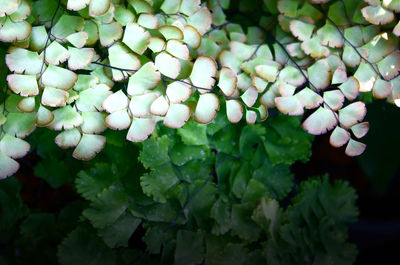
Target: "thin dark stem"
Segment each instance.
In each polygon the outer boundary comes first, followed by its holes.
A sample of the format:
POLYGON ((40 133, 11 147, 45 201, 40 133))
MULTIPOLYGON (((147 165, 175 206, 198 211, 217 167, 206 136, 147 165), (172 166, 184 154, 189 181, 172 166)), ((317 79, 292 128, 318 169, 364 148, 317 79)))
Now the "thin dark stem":
POLYGON ((320 90, 311 82, 307 76, 303 71, 303 70, 299 64, 295 61, 286 49, 283 44, 278 41, 275 37, 271 35, 272 39, 273 37, 274 42, 276 42, 285 53, 288 57, 289 60, 291 61, 306 80, 306 81, 314 91, 320 95, 320 90))
POLYGON ((64 40, 60 38, 57 37, 51 33, 50 32, 50 36, 56 40, 56 41, 60 42, 64 42, 64 40))
POLYGON ((101 63, 94 61, 96 62, 92 62, 92 64, 94 64, 109 68, 116 70, 130 72, 137 72, 138 70, 129 69, 121 68, 105 64, 101 63))
POLYGON ((120 40, 116 40, 116 41, 106 48, 106 49, 103 53, 95 62, 99 62, 103 60, 108 51, 113 45, 119 41, 120 40))
POLYGON ((177 13, 172 14, 168 14, 160 10, 158 13, 164 16, 169 17, 174 16, 178 16, 185 19, 188 17, 187 15, 179 12, 177 13))
POLYGON ((261 44, 259 44, 251 55, 250 57, 243 61, 246 62, 252 59, 256 54, 259 49, 263 44, 262 42, 261 44))
MULTIPOLYGON (((293 63, 303 76, 308 84, 309 84, 310 88, 315 91, 318 95, 322 96, 321 93, 321 91, 311 82, 307 76, 303 71, 303 70, 298 64, 292 57, 286 49, 283 44, 278 41, 272 34, 269 34, 269 32, 266 32, 267 34, 271 36, 271 37, 280 47, 286 54, 291 62, 293 63)), ((324 102, 324 105, 331 111, 335 113, 334 109, 326 102, 324 102)), ((339 122, 338 117, 335 115, 334 115, 337 122, 339 122)))
POLYGON ((212 31, 224 28, 225 26, 231 23, 232 22, 225 22, 224 24, 217 26, 212 27, 211 29, 207 31, 204 35, 207 35, 211 33, 212 31))
POLYGON ((372 63, 367 60, 364 56, 362 56, 355 46, 345 37, 343 33, 339 27, 333 20, 328 17, 330 16, 326 16, 327 20, 336 28, 343 39, 343 40, 351 46, 360 58, 370 65, 375 72, 380 78, 384 80, 384 78, 381 74, 375 67, 372 63))
POLYGON ((51 21, 50 26, 45 44, 43 52, 43 60, 39 76, 40 82, 41 83, 42 83, 42 79, 41 78, 43 74, 44 67, 46 62, 46 52, 48 44, 49 44, 50 38, 52 35, 52 33, 51 32, 54 25, 54 21, 56 17, 58 11, 61 5, 61 0, 58 0, 58 3, 55 11, 52 17, 51 21))
POLYGON ((124 71, 121 70, 122 76, 123 74, 123 78, 124 82, 123 80, 123 85, 125 93, 127 93, 127 88, 126 81, 125 81, 127 77, 125 75, 124 71))

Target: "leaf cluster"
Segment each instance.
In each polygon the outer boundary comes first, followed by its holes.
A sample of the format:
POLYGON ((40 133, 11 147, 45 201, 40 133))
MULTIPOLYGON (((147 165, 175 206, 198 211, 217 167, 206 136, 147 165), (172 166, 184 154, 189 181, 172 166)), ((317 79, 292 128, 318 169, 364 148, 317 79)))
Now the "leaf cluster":
POLYGON ((400 10, 396 1, 367 1, 292 0, 254 1, 249 5, 234 1, 166 0, 162 1, 130 0, 126 1, 96 0, 9 0, 0 9, 0 40, 7 48, 5 62, 9 70, 6 77, 7 83, 0 114, 1 138, 0 152, 1 178, 15 174, 19 167, 17 159, 23 157, 31 148, 24 139, 38 127, 45 127, 59 132, 54 141, 62 148, 73 148, 72 157, 82 160, 90 160, 104 148, 107 139, 102 134, 106 129, 127 130, 125 139, 135 142, 143 141, 152 135, 158 122, 176 130, 192 120, 200 124, 208 124, 214 120, 218 111, 223 110, 231 124, 244 120, 249 124, 264 121, 273 108, 292 116, 307 115, 302 125, 307 132, 315 135, 331 132, 330 143, 335 147, 346 146, 345 153, 350 156, 361 155, 367 146, 358 140, 367 134, 370 124, 363 121, 366 113, 365 94, 397 104, 400 93, 398 89, 399 56, 398 45, 399 25, 394 14, 400 10), (10 145, 19 147, 11 151, 7 150, 10 145), (237 19, 238 15, 249 19, 237 19))

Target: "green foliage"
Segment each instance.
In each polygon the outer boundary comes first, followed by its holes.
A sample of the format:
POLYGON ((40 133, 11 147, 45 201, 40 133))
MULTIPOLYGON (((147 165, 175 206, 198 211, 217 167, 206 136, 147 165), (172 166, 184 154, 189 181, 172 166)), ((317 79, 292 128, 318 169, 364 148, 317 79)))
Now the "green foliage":
POLYGON ((99 228, 103 228, 107 225, 113 223, 124 213, 128 206, 127 196, 126 195, 121 187, 113 185, 101 192, 98 196, 82 214, 91 221, 94 227, 99 228))
POLYGON ((78 172, 78 178, 76 178, 75 185, 77 189, 78 193, 79 193, 86 199, 91 201, 95 201, 100 194, 106 189, 111 186, 114 182, 118 181, 117 172, 115 165, 111 165, 111 167, 107 164, 96 164, 95 167, 91 168, 89 172, 83 171, 78 172))
MULTIPOLYGON (((358 157, 367 147, 358 140, 368 133, 369 123, 363 121, 367 110, 365 104, 381 98, 400 106, 398 37, 400 33, 397 1, 366 1, 270 0, 266 1, 192 0, 9 0, 0 5, 0 255, 0 263, 11 264, 129 264, 232 264, 236 265, 271 264, 353 264, 357 250, 347 242, 347 226, 357 220, 356 193, 345 181, 329 182, 328 177, 312 178, 300 182, 290 169, 295 164, 309 161, 314 136, 330 132, 330 144, 335 147, 345 146, 345 154, 358 157), (75 196, 55 213, 27 207, 21 198, 20 184, 14 176, 30 150, 40 159, 33 164, 33 174, 55 189, 71 188, 75 196)), ((395 167, 373 168, 371 150, 359 159, 373 179, 379 171, 389 175, 395 167)), ((381 159, 395 163, 395 155, 382 155, 381 159)), ((371 120, 383 127, 380 121, 371 115, 371 120)))
POLYGON ((290 164, 298 160, 306 162, 311 154, 311 148, 310 139, 314 138, 302 130, 301 131, 299 119, 293 118, 287 119, 282 116, 278 116, 271 121, 269 129, 266 132, 265 141, 264 143, 266 151, 270 158, 273 164, 283 163, 290 164))
MULTIPOLYGON (((6 145, 5 134, 22 139, 32 133, 38 126, 61 132, 56 137, 56 144, 63 148, 75 148, 72 157, 85 161, 93 158, 104 148, 107 137, 100 135, 108 128, 115 130, 127 130, 126 139, 133 142, 142 142, 153 134, 157 123, 162 122, 166 126, 178 130, 183 142, 189 145, 208 145, 204 124, 212 123, 218 112, 223 112, 232 124, 243 120, 250 124, 265 120, 273 108, 292 116, 300 116, 310 109, 311 113, 301 125, 308 133, 316 135, 332 131, 330 142, 335 148, 346 145, 345 154, 356 157, 364 152, 366 145, 358 141, 368 132, 352 135, 353 128, 360 125, 366 113, 365 102, 370 102, 375 97, 397 104, 399 99, 398 80, 400 54, 397 48, 400 25, 393 14, 400 11, 397 4, 383 1, 372 2, 357 0, 351 4, 334 1, 254 1, 250 4, 234 1, 207 0, 202 2, 195 0, 136 1, 12 0, 0 8, 0 37, 3 59, 9 70, 2 80, 8 81, 2 100, 20 95, 19 99, 6 107, 1 107, 0 125, 2 129, 1 141, 6 145), (343 14, 336 10, 346 10, 343 14)), ((266 143, 272 164, 291 160, 273 157, 295 153, 291 148, 298 150, 307 148, 302 141, 294 142, 288 138, 293 136, 277 124, 266 133, 280 144, 266 143)), ((29 150, 25 149, 12 151, 0 150, 0 162, 3 167, 2 178, 12 175, 20 168, 15 159, 25 156, 29 150)), ((67 175, 60 183, 52 182, 52 167, 47 174, 43 165, 37 168, 37 173, 56 187, 69 181, 67 175)))

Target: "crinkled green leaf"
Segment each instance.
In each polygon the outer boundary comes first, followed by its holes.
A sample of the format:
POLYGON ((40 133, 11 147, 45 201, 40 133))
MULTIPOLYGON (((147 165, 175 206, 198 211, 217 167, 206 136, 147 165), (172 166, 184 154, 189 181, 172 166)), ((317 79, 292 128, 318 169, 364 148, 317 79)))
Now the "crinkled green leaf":
POLYGON ((282 164, 273 166, 270 162, 266 159, 261 167, 253 172, 253 178, 257 179, 258 181, 262 183, 270 190, 271 196, 275 199, 279 200, 285 197, 290 191, 294 184, 293 181, 293 175, 290 171, 290 168, 287 166, 282 164))
POLYGON ((170 139, 166 136, 163 136, 159 138, 152 137, 147 140, 143 142, 143 149, 140 153, 139 160, 143 163, 144 167, 149 168, 155 168, 164 164, 169 161, 168 151, 170 139))
POLYGON ((127 195, 124 190, 120 185, 113 185, 103 190, 101 194, 91 203, 90 207, 83 211, 82 215, 90 220, 94 227, 99 228, 103 228, 110 224, 114 223, 120 216, 124 213, 128 206, 128 200, 127 195))
POLYGON ((206 130, 207 132, 207 126, 205 125, 199 124, 192 121, 187 123, 182 127, 177 130, 178 133, 181 137, 183 142, 187 145, 206 145, 208 144, 208 140, 206 130))
POLYGON ((167 199, 167 193, 169 189, 170 189, 179 182, 179 180, 175 173, 173 168, 171 164, 165 164, 167 165, 160 166, 148 174, 143 175, 140 179, 141 179, 141 185, 144 193, 149 196, 153 197, 154 200, 160 202, 165 203, 167 199))
POLYGON ((171 161, 175 164, 179 166, 181 166, 187 163, 188 162, 195 160, 204 160, 210 156, 210 149, 206 146, 189 146, 182 144, 176 144, 170 151, 170 155, 171 161))
POLYGON ((268 121, 270 128, 266 132, 264 143, 265 149, 272 164, 278 164, 282 163, 287 164, 291 164, 298 160, 305 162, 311 157, 311 145, 313 137, 301 128, 300 120, 295 117, 279 116, 273 118, 268 121))
POLYGON ((109 188, 112 185, 118 181, 118 172, 116 167, 112 164, 100 163, 102 164, 96 164, 90 169, 85 171, 83 170, 79 172, 75 181, 75 185, 79 194, 80 193, 86 200, 95 201, 101 194, 104 190, 109 188))

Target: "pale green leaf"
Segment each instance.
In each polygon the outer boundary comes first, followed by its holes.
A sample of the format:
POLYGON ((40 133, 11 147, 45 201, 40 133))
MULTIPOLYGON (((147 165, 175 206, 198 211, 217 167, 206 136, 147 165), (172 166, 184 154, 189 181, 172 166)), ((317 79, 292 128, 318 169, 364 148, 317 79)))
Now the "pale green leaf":
POLYGON ((150 112, 152 115, 159 116, 164 116, 167 112, 169 108, 169 104, 165 96, 161 96, 154 100, 150 107, 150 112))
POLYGON ((328 109, 323 107, 319 107, 316 111, 307 118, 302 125, 305 130, 311 134, 316 135, 323 134, 330 130, 337 125, 338 121, 337 116, 334 112, 328 109))
POLYGON ((127 134, 126 139, 133 142, 141 142, 145 140, 151 135, 155 128, 156 122, 156 120, 151 118, 134 118, 127 134))
POLYGON ((161 52, 156 56, 155 61, 155 65, 158 70, 164 75, 171 78, 177 78, 181 70, 181 65, 178 59, 177 59, 166 52, 161 52))
POLYGON ((8 78, 7 79, 8 85, 13 92, 22 96, 33 96, 38 95, 39 91, 37 80, 35 75, 25 75, 15 74, 11 74, 6 77, 8 78))
POLYGON ((8 53, 6 56, 6 63, 9 69, 17 73, 24 73, 30 75, 41 73, 40 72, 42 65, 42 61, 38 54, 34 52, 28 50, 15 47, 11 47, 8 51, 8 53))
POLYGON ((167 86, 166 94, 170 103, 181 103, 185 101, 191 96, 192 92, 191 86, 185 82, 187 82, 188 81, 182 82, 178 81, 174 81, 167 86))
MULTIPOLYGON (((217 71, 217 66, 215 61, 213 58, 206 56, 199 56, 194 63, 192 71, 190 75, 190 79, 191 81, 194 86, 207 89, 211 89, 211 87, 215 84, 215 80, 214 77, 216 77, 217 71)), ((199 90, 199 92, 203 93, 207 92, 207 90, 199 90)))
POLYGON ((345 151, 346 155, 351 156, 358 156, 362 154, 366 148, 366 145, 360 142, 356 141, 352 139, 350 139, 349 143, 348 143, 345 151))
POLYGON ((81 92, 80 91, 79 97, 76 102, 76 106, 78 110, 86 112, 89 112, 102 111, 103 109, 102 105, 105 99, 112 94, 112 92, 108 86, 103 84, 99 84, 92 88, 89 88, 81 92))
POLYGON ((189 107, 183 104, 171 104, 165 117, 163 122, 167 127, 174 128, 179 128, 183 126, 188 120, 190 117, 190 111, 189 107))
POLYGON ((133 74, 133 72, 139 69, 141 64, 137 56, 131 52, 127 47, 120 43, 117 43, 108 49, 110 65, 118 69, 112 69, 113 81, 120 81, 124 79, 128 78, 129 75, 133 74), (121 71, 117 68, 132 70, 132 71, 121 71))
POLYGON ((144 53, 146 51, 147 47, 150 42, 150 38, 151 36, 149 32, 147 31, 141 26, 135 23, 128 23, 125 29, 124 38, 123 36, 122 42, 126 44, 131 50, 140 55, 144 53))
POLYGON ((67 130, 78 126, 82 124, 83 120, 79 113, 73 108, 69 105, 66 106, 61 108, 59 108, 53 111, 54 117, 53 121, 48 125, 49 128, 55 130, 59 131, 63 129, 67 130))
POLYGON ((330 140, 329 140, 331 145, 338 148, 346 144, 350 139, 350 133, 346 130, 338 126, 331 132, 330 140))
POLYGON ((19 168, 19 163, 7 156, 1 152, 0 153, 0 168, 2 169, 0 172, 0 179, 3 179, 7 177, 11 176, 17 172, 19 168))
POLYGON ((55 143, 60 147, 65 149, 77 146, 79 143, 81 138, 81 134, 77 128, 73 128, 73 129, 66 130, 57 135, 55 139, 55 143))
POLYGON ((96 154, 100 152, 103 148, 107 139, 103 136, 99 135, 83 134, 78 145, 76 147, 72 154, 74 158, 81 160, 90 160, 96 156, 96 154))
POLYGON ((141 26, 145 28, 154 29, 156 29, 158 26, 158 22, 159 24, 157 17, 151 14, 146 13, 142 13, 138 18, 137 23, 141 26))
POLYGON ((100 16, 105 14, 109 9, 111 4, 111 0, 91 0, 89 6, 89 12, 90 16, 100 16))
POLYGON ((123 130, 129 128, 129 127, 131 123, 131 119, 128 113, 127 109, 121 109, 123 110, 116 111, 112 113, 105 118, 105 122, 108 127, 115 130, 123 130))
POLYGON ((41 105, 40 106, 37 113, 36 120, 36 125, 41 127, 49 125, 53 120, 54 118, 54 114, 49 110, 41 105))
POLYGON ((137 118, 144 118, 150 115, 150 109, 153 102, 158 98, 158 94, 156 93, 148 93, 142 95, 132 96, 131 100, 129 104, 129 109, 132 115, 133 116, 137 118))
POLYGON ((292 115, 302 115, 304 112, 303 107, 299 100, 296 96, 289 96, 287 97, 276 97, 275 100, 276 107, 277 107, 279 111, 285 114, 292 115))
POLYGON ((25 21, 15 22, 13 22, 11 18, 7 17, 5 22, 0 29, 0 41, 7 42, 19 41, 23 41, 27 39, 29 36, 32 30, 32 28, 31 24, 25 21))
POLYGON ((30 144, 24 140, 20 139, 8 134, 4 134, 4 135, 0 141, 0 153, 2 153, 7 156, 15 159, 24 157, 29 151, 30 149, 30 144))
POLYGON ((106 125, 104 120, 105 118, 105 114, 100 112, 82 112, 81 115, 83 119, 83 123, 80 126, 82 133, 87 134, 98 134, 102 132, 106 129, 106 125))
POLYGON ((137 72, 132 75, 129 79, 127 90, 128 94, 133 96, 142 94, 149 90, 153 89, 158 86, 161 80, 160 72, 158 72, 156 67, 153 62, 148 62, 141 67, 137 72))
POLYGON ((122 36, 123 31, 122 26, 119 22, 112 22, 108 24, 100 24, 98 27, 99 36, 101 45, 105 47, 111 46, 115 41, 119 40, 122 36))
POLYGON ((64 90, 68 90, 72 88, 75 84, 78 78, 78 75, 71 71, 67 69, 63 68, 57 66, 49 65, 43 74, 41 78, 41 83, 45 86, 53 87, 56 88, 64 90))
POLYGON ((233 123, 237 123, 242 119, 243 113, 243 108, 241 103, 237 100, 227 100, 226 103, 226 111, 228 120, 233 123))
POLYGON ((365 103, 364 103, 360 101, 353 103, 340 110, 339 111, 339 120, 340 124, 344 126, 345 128, 349 128, 361 121, 363 120, 366 114, 366 108, 365 103))
POLYGON ((361 122, 363 123, 359 123, 351 127, 351 129, 353 133, 357 138, 361 138, 365 136, 368 133, 369 129, 369 122, 361 122))
POLYGON ((30 113, 34 111, 35 109, 35 97, 25 97, 27 98, 23 98, 18 104, 17 107, 20 111, 30 113))
POLYGON ((93 61, 95 54, 96 54, 94 49, 92 48, 79 48, 69 47, 68 50, 70 53, 70 57, 68 60, 68 68, 72 70, 77 70, 82 69, 86 67, 93 61))
POLYGON ((211 93, 207 93, 200 95, 200 96, 196 106, 195 114, 195 118, 196 122, 198 122, 204 124, 210 123, 216 116, 219 109, 220 103, 218 98, 215 94, 211 93))
POLYGON ((111 113, 122 110, 127 108, 129 103, 129 99, 128 98, 122 90, 118 90, 118 91, 112 94, 106 98, 102 104, 103 109, 104 109, 109 113, 111 113))

